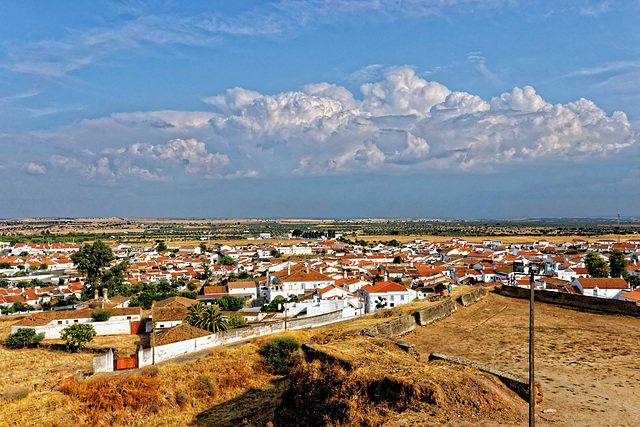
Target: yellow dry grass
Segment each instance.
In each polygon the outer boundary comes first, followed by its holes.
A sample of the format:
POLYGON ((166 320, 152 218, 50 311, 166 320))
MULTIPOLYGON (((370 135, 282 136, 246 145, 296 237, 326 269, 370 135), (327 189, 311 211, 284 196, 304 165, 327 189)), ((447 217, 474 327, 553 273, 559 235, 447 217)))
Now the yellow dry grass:
POLYGON ((0 393, 6 393, 24 389, 33 390, 35 383, 43 384, 47 378, 51 384, 75 374, 79 370, 86 372, 91 372, 93 368, 92 362, 93 354, 87 353, 70 353, 62 351, 54 351, 43 349, 30 348, 20 349, 8 349, 0 346, 0 393))
MULTIPOLYGON (((154 367, 143 369, 142 374, 110 377, 104 375, 94 380, 86 380, 79 383, 70 383, 62 390, 70 396, 63 395, 60 391, 31 394, 24 399, 7 401, 0 406, 0 425, 94 426, 106 421, 115 426, 143 424, 153 426, 188 425, 202 412, 234 399, 239 399, 250 390, 269 390, 280 377, 274 376, 266 370, 261 362, 262 358, 258 353, 259 345, 254 342, 229 349, 224 349, 199 358, 185 365, 169 365, 158 368, 154 367), (133 394, 141 381, 136 377, 152 377, 156 384, 159 399, 150 405, 135 404, 139 399, 133 394), (121 398, 124 408, 113 410, 104 404, 98 405, 92 395, 101 391, 105 393, 125 394, 131 398, 121 398)), ((227 418, 237 416, 237 409, 232 405, 225 409, 227 418)))
MULTIPOLYGON (((552 243, 559 244, 572 241, 574 239, 581 239, 590 242, 594 242, 598 240, 619 240, 623 242, 630 239, 638 239, 638 234, 623 234, 619 235, 611 234, 607 234, 592 236, 579 236, 575 235, 567 236, 545 236, 521 234, 522 235, 504 236, 458 236, 457 238, 473 243, 480 243, 484 240, 492 240, 500 241, 504 244, 531 242, 546 240, 552 243)), ((368 235, 366 236, 358 236, 358 239, 362 239, 369 242, 378 241, 389 241, 394 239, 401 243, 406 243, 418 239, 426 240, 436 243, 443 243, 457 237, 450 236, 414 235, 407 236, 375 235, 368 235)))

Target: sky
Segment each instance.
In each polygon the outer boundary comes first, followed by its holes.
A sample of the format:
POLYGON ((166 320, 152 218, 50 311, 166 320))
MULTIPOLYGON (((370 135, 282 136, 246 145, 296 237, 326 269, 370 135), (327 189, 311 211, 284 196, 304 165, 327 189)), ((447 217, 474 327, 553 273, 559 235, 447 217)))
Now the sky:
POLYGON ((640 167, 638 142, 640 131, 640 1, 636 0, 438 0, 162 1, 0 1, 0 178, 3 184, 0 218, 42 217, 297 218, 409 218, 498 219, 548 217, 640 217, 640 167))

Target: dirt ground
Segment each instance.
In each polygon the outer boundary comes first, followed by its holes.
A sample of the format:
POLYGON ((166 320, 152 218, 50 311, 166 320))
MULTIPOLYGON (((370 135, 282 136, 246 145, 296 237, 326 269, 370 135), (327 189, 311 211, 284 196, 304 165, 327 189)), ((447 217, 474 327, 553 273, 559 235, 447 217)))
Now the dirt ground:
MULTIPOLYGON (((571 426, 640 426, 640 319, 629 317, 585 313, 537 302, 535 308, 536 323, 535 334, 535 379, 541 383, 544 397, 539 409, 555 409, 556 412, 538 413, 539 425, 571 426)), ((458 312, 446 319, 416 330, 402 339, 415 343, 423 358, 432 352, 441 352, 471 360, 528 378, 529 301, 491 294, 482 301, 467 308, 459 307, 458 312)))

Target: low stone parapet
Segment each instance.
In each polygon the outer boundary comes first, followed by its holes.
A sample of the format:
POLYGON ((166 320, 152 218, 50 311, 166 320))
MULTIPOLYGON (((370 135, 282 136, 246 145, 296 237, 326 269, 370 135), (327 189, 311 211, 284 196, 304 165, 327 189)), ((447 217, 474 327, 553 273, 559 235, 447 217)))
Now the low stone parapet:
POLYGON ((488 294, 488 290, 483 287, 478 287, 480 288, 475 288, 468 293, 461 296, 459 299, 460 302, 463 307, 467 307, 484 298, 488 294))
MULTIPOLYGON (((497 377, 508 387, 521 397, 524 401, 529 402, 529 383, 528 378, 521 377, 495 368, 490 367, 465 359, 441 353, 436 352, 429 355, 429 360, 442 360, 461 365, 473 367, 497 377)), ((542 402, 543 398, 540 382, 535 381, 535 391, 536 395, 535 400, 536 404, 542 402)))
POLYGON ((421 326, 425 326, 431 323, 449 316, 457 310, 457 307, 455 301, 451 299, 447 299, 439 303, 422 309, 414 313, 415 323, 421 326))

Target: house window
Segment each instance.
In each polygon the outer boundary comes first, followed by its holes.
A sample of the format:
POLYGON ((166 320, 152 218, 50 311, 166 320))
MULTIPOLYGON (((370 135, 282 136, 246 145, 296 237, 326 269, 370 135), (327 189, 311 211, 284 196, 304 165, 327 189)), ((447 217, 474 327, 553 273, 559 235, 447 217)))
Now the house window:
POLYGON ((79 322, 77 318, 76 320, 75 318, 74 323, 78 323, 79 322))
POLYGON ((131 316, 127 316, 127 320, 131 320, 131 316))
POLYGON ((59 325, 61 325, 63 323, 60 319, 57 323, 59 325))
POLYGON ((394 297, 392 294, 390 297, 390 301, 394 301, 394 297))
POLYGON ((404 301, 404 295, 400 295, 400 300, 403 301, 404 301))

